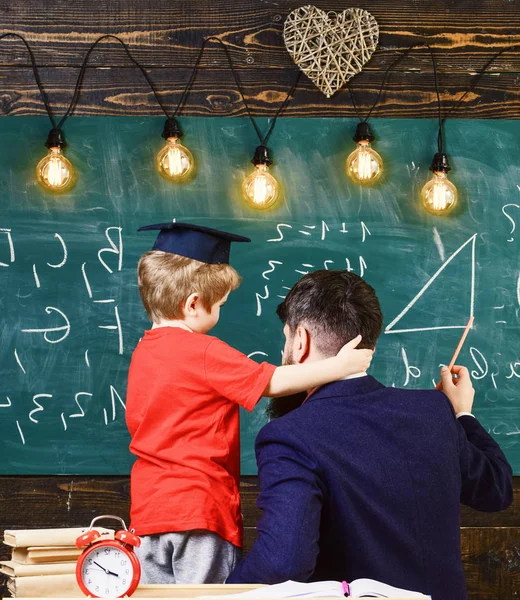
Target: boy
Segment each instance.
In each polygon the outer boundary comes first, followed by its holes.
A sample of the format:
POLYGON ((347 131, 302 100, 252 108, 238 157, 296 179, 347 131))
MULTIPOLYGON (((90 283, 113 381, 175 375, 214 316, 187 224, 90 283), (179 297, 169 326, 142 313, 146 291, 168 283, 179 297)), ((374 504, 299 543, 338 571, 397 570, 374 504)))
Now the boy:
POLYGON ((137 457, 131 473, 131 525, 143 541, 138 553, 142 568, 142 583, 223 583, 239 559, 242 537, 239 488, 239 406, 251 411, 262 396, 278 397, 307 390, 351 374, 366 371, 373 351, 353 349, 360 343, 360 336, 345 346, 335 357, 307 365, 276 366, 265 363, 259 364, 214 337, 206 335, 218 321, 220 309, 230 292, 238 287, 241 278, 228 263, 231 242, 250 242, 247 238, 195 225, 168 223, 140 228, 161 230, 151 252, 142 255, 138 267, 138 283, 143 304, 153 324, 136 347, 130 365, 127 396, 127 424, 132 438, 130 449, 137 457))

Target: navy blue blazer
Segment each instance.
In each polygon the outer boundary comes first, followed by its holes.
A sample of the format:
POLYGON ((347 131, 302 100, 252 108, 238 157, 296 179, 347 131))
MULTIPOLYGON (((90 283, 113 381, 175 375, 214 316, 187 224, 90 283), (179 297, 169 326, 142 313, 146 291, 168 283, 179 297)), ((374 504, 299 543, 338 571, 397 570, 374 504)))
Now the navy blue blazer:
POLYGON ((258 524, 258 536, 250 552, 228 578, 227 583, 255 582, 272 584, 292 579, 297 581, 375 579, 399 587, 431 594, 434 600, 463 600, 467 598, 460 551, 460 502, 482 511, 496 511, 506 509, 512 501, 512 471, 502 451, 474 417, 466 416, 456 419, 449 401, 442 392, 386 388, 371 376, 331 383, 322 387, 298 409, 266 425, 257 436, 256 449, 260 487, 258 505, 263 512, 258 524))

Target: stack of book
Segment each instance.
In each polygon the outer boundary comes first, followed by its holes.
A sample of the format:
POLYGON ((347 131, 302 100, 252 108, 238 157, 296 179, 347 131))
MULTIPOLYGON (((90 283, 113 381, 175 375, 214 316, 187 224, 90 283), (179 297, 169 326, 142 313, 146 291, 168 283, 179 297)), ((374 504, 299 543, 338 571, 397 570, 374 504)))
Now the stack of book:
MULTIPOLYGON (((55 529, 9 530, 4 531, 4 543, 12 548, 11 560, 0 562, 0 571, 8 576, 7 587, 13 597, 79 597, 83 595, 77 585, 75 573, 76 562, 82 550, 76 548, 75 541, 88 528, 59 528, 55 529)), ((113 538, 113 530, 95 527, 104 533, 108 539, 113 538)))

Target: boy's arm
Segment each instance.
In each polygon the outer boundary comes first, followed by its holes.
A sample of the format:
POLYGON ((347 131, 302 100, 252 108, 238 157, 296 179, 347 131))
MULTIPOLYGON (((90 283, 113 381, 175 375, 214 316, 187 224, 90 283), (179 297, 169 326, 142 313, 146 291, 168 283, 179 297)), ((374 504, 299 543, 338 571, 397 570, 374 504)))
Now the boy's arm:
POLYGON ((202 367, 209 385, 221 395, 249 410, 253 409, 263 395, 273 397, 284 396, 295 392, 306 391, 350 374, 361 372, 368 368, 373 354, 372 350, 355 350, 361 339, 360 335, 341 349, 337 356, 306 364, 277 367, 268 363, 259 364, 217 338, 208 337, 208 344, 205 351, 202 367))
POLYGON ((263 396, 274 397, 283 396, 311 389, 342 378, 349 375, 366 371, 370 365, 373 354, 373 350, 357 350, 356 346, 361 342, 361 336, 357 336, 342 348, 338 354, 334 357, 303 364, 282 366, 277 368, 263 392, 263 396))

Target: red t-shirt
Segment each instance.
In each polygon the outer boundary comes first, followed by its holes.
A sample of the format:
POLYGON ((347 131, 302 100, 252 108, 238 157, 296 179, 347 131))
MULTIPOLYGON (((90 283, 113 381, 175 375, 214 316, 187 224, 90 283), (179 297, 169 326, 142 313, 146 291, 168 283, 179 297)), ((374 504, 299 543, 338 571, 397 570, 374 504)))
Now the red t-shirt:
POLYGON ((258 364, 217 338, 172 327, 162 327, 146 331, 133 353, 129 373, 126 410, 127 425, 132 437, 130 451, 138 457, 131 471, 131 523, 138 535, 202 529, 212 531, 236 546, 242 546, 242 527, 239 492, 240 454, 239 405, 251 411, 258 402, 276 367, 267 363, 258 364))

